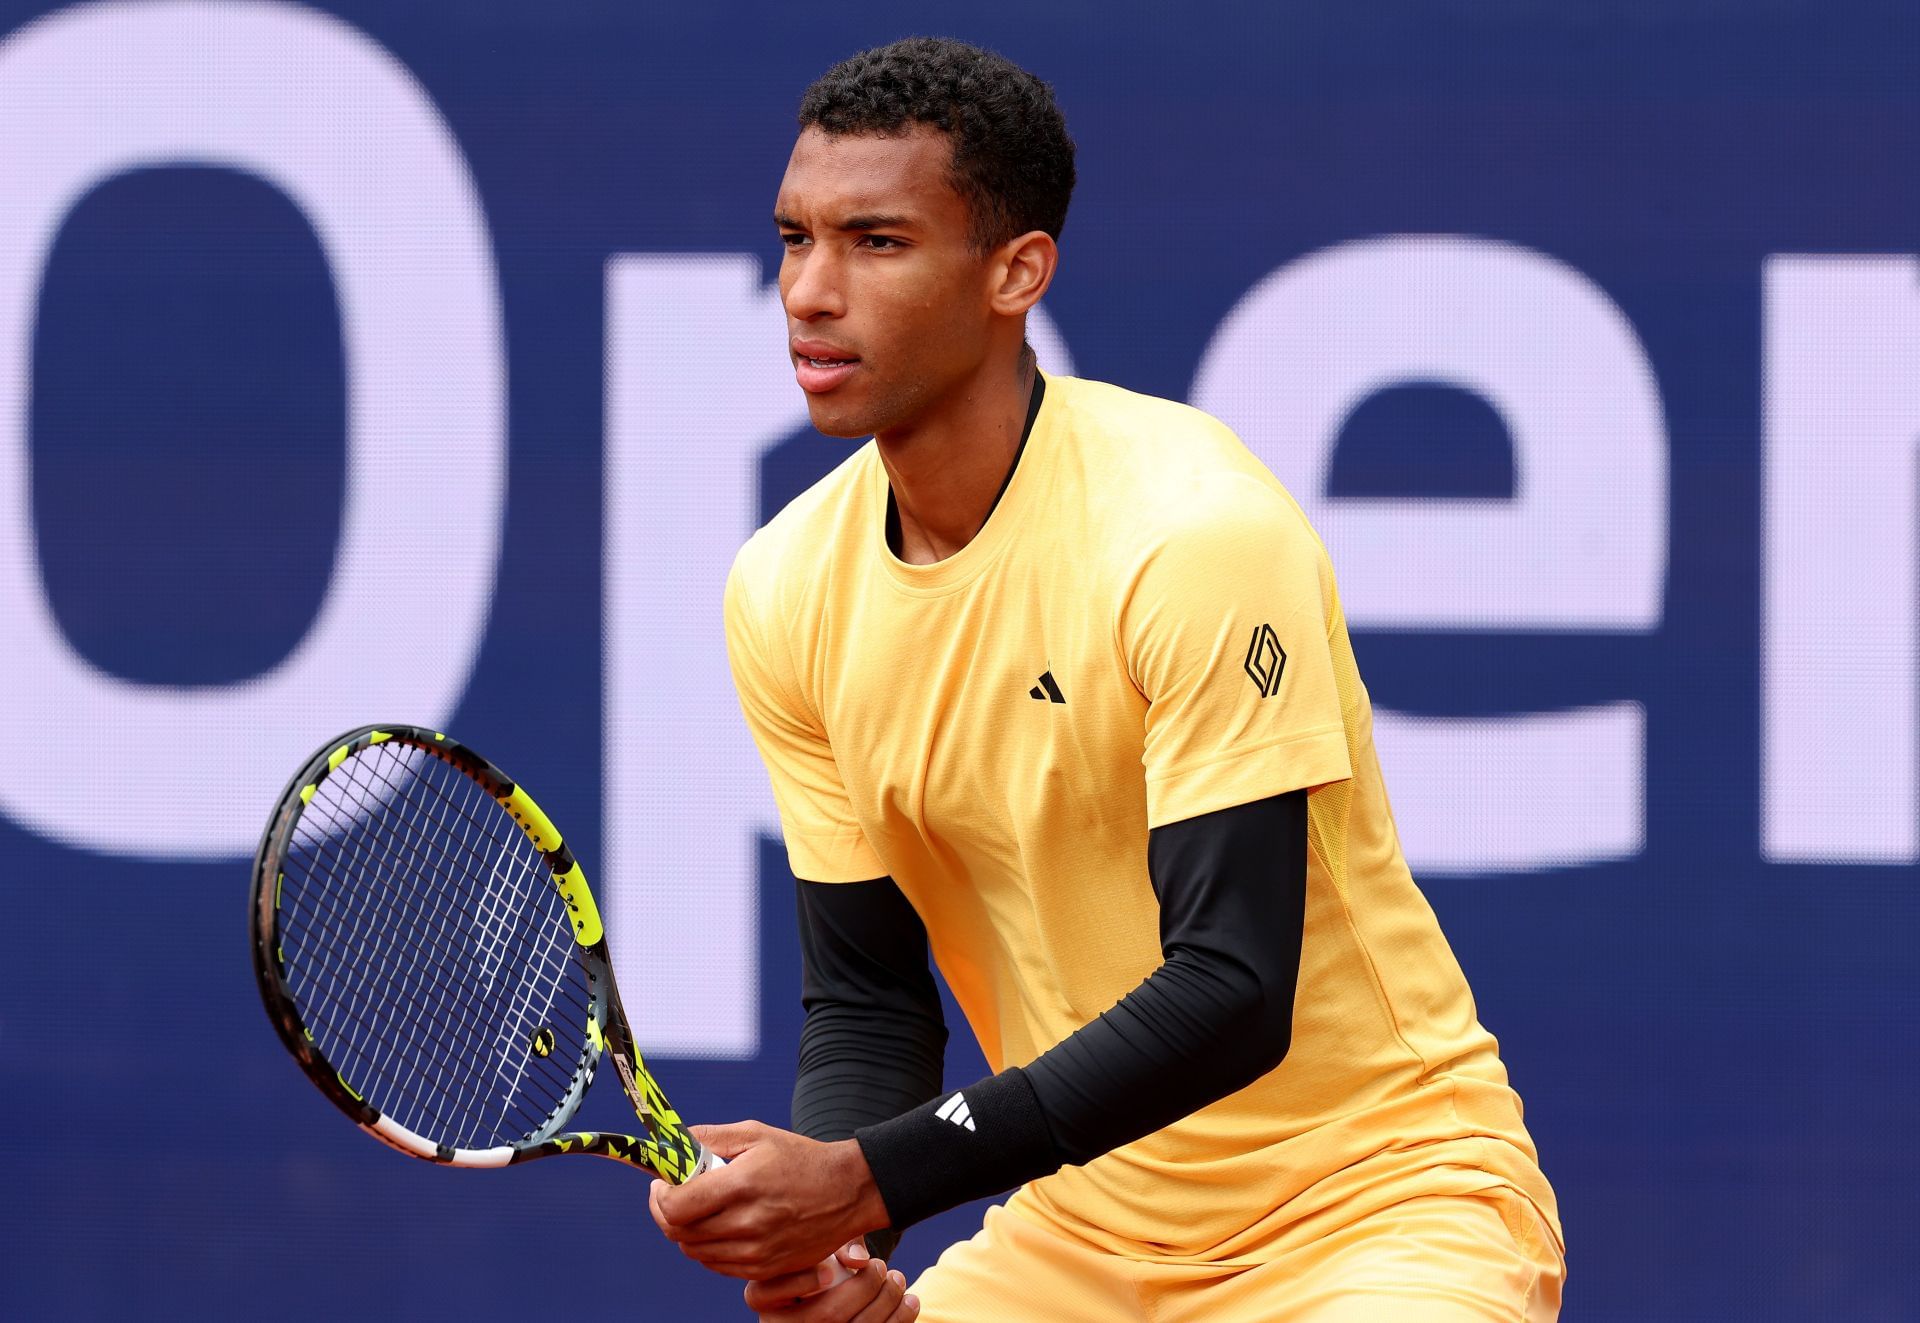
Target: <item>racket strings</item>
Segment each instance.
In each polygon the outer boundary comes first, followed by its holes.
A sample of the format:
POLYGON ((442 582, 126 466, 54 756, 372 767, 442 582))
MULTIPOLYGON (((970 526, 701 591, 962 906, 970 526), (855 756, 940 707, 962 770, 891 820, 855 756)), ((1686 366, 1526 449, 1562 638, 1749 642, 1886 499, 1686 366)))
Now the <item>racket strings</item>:
POLYGON ((555 891, 544 858, 481 785, 420 749, 392 742, 358 752, 322 781, 294 828, 283 863, 282 939, 288 986, 320 1050, 355 1091, 406 1127, 455 1148, 488 1147, 537 1132, 568 1099, 590 1055, 584 1041, 590 998, 564 903, 555 891))
MULTIPOLYGON (((544 969, 533 963, 540 932, 536 902, 555 903, 543 862, 519 829, 509 826, 487 843, 472 833, 491 818, 496 828, 504 819, 481 788, 464 777, 436 778, 423 783, 440 803, 409 786, 396 787, 374 764, 372 769, 386 787, 402 794, 421 818, 441 806, 454 808, 466 827, 457 839, 471 868, 488 870, 472 924, 472 949, 477 959, 481 992, 496 997, 503 970, 524 971, 516 1004, 525 1018, 533 1011, 531 992, 543 983, 549 993, 538 1009, 543 1018, 552 1005, 552 992, 569 961, 571 942, 548 942, 544 969), (457 788, 457 803, 445 793, 449 784, 457 788)), ((480 1069, 488 1045, 478 1032, 462 1040, 460 1060, 472 1068, 461 1077, 451 1079, 446 1056, 434 1062, 446 1096, 464 1099, 466 1107, 448 1120, 462 1134, 499 1133, 509 1114, 519 1121, 517 1133, 527 1133, 552 1114, 550 1105, 531 1112, 515 1087, 516 1074, 527 1066, 533 1032, 515 1032, 527 1019, 510 1015, 501 1021, 495 1077, 502 1103, 491 1132, 479 1129, 488 1091, 480 1069)), ((554 1060, 545 1071, 552 1094, 563 1097, 572 1073, 554 1060)), ((449 830, 444 814, 435 813, 432 821, 416 822, 422 829, 449 830)), ((440 904, 434 916, 445 920, 447 892, 443 886, 435 892, 440 904)), ((586 1012, 583 1001, 575 1024, 583 1024, 586 1012)))
MULTIPOLYGON (((388 1068, 403 1067, 410 1060, 432 1071, 440 1092, 423 1094, 421 1102, 430 1111, 438 1127, 433 1133, 474 1134, 473 1105, 465 1113, 449 1116, 445 1110, 431 1105, 445 1097, 471 1097, 474 1082, 450 1077, 449 1061, 469 1060, 475 1045, 464 1040, 453 1046, 467 1055, 453 1059, 436 1053, 421 1057, 417 1051, 428 1025, 442 1023, 449 1010, 445 993, 458 988, 445 952, 431 952, 415 969, 416 979, 398 989, 390 982, 373 990, 376 1005, 392 1005, 411 996, 421 1010, 396 1026, 405 1034, 404 1042, 394 1033, 373 1040, 382 1047, 369 1066, 374 1078, 383 1079, 388 1068)), ((435 888, 433 917, 445 922, 448 891, 444 885, 435 888)), ((408 809, 423 816, 427 807, 416 793, 401 792, 408 809)), ((393 913, 391 905, 380 917, 383 924, 405 925, 409 916, 393 913)), ((387 841, 387 855, 380 862, 389 876, 394 868, 393 840, 387 841)), ((470 854, 474 847, 470 825, 458 840, 470 854)), ((416 828, 445 827, 444 818, 433 821, 415 821, 416 828)), ((410 1128, 423 1129, 402 1115, 395 1116, 410 1128)), ((362 804, 365 800, 350 787, 348 793, 362 804)))
MULTIPOLYGON (((475 938, 486 960, 486 984, 490 991, 506 971, 522 972, 497 1035, 495 1080, 501 1104, 493 1123, 495 1134, 525 1135, 547 1122, 587 1058, 584 1046, 565 1057, 533 1055, 534 1035, 550 1025, 557 996, 564 1002, 568 1027, 583 1030, 591 1011, 585 978, 576 961, 568 914, 552 886, 545 861, 517 826, 499 828, 509 848, 497 853, 480 918, 485 937, 475 938), (529 1094, 517 1089, 517 1081, 528 1072, 546 1086, 529 1094), (526 1105, 532 1098, 549 1100, 536 1110, 526 1105)), ((498 828, 506 817, 476 783, 461 777, 456 783, 465 799, 459 807, 472 826, 485 822, 498 828)), ((475 1122, 484 1094, 478 1088, 470 1090, 475 1122)))
MULTIPOLYGON (((462 1079, 449 1070, 449 1062, 472 1061, 481 1044, 471 1033, 456 1043, 441 1045, 442 1051, 423 1058, 421 1052, 423 1027, 445 1020, 448 1010, 443 996, 403 1022, 404 1038, 388 1033, 377 1040, 388 1050, 370 1063, 376 1082, 384 1078, 383 1070, 397 1051, 402 1066, 410 1059, 431 1073, 436 1090, 422 1091, 418 1100, 435 1125, 411 1124, 409 1128, 461 1136, 478 1134, 478 1110, 485 1099, 478 1094, 479 1081, 470 1076, 462 1079), (466 1100, 464 1110, 451 1110, 442 1103, 454 1098, 466 1100), (467 1053, 465 1057, 449 1057, 443 1053, 448 1049, 467 1053)), ((416 829, 437 829, 460 848, 454 853, 466 855, 465 866, 476 868, 487 861, 474 857, 477 846, 474 821, 468 821, 457 835, 450 831, 445 815, 430 798, 404 782, 396 787, 393 777, 382 775, 377 777, 391 797, 400 801, 403 813, 416 829)), ((447 979, 452 967, 443 950, 436 959, 430 950, 426 961, 414 961, 417 977, 395 986, 393 961, 384 961, 372 968, 376 976, 387 976, 374 989, 375 996, 393 1002, 396 991, 415 994, 456 987, 447 979)), ((466 818, 476 817, 476 809, 499 816, 476 787, 465 791, 464 801, 451 804, 466 818)), ((443 868, 436 868, 441 884, 432 891, 435 908, 431 912, 444 928, 449 894, 443 868)), ((479 939, 483 970, 499 961, 502 948, 497 935, 479 939)), ((358 784, 347 783, 346 797, 362 810, 370 806, 367 796, 370 785, 363 776, 354 778, 358 784)), ((563 1093, 570 1076, 557 1060, 548 1067, 549 1093, 563 1093)), ((392 895, 378 917, 384 927, 407 923, 406 915, 395 914, 392 895)), ((551 1110, 541 1105, 538 1116, 523 1106, 512 1113, 529 1127, 543 1119, 551 1110)), ((382 872, 392 875, 394 842, 387 840, 382 872)), ((355 841, 359 858, 353 861, 364 868, 370 861, 366 857, 366 841, 355 841)), ((444 805, 449 799, 441 785, 429 780, 427 786, 444 805)), ((496 873, 515 864, 512 858, 491 860, 496 873)), ((396 1110, 396 1117, 404 1124, 421 1120, 396 1110)), ((519 862, 540 874, 529 856, 519 862)), ((337 993, 338 973, 335 969, 331 989, 337 993)), ((463 778, 456 779, 463 789, 472 785, 463 778)), ((380 769, 374 764, 362 764, 377 773, 380 769)), ((584 1023, 583 1003, 578 1021, 584 1023)), ((411 943, 418 955, 420 943, 411 943)), ((491 927, 499 928, 497 917, 491 927)), ((356 1027, 367 1029, 362 1021, 356 1027)), ((511 843, 512 835, 502 838, 511 843)), ((368 955, 363 946, 360 955, 368 955)))
MULTIPOLYGON (((363 940, 335 953, 333 961, 317 966, 325 971, 326 983, 316 986, 315 1019, 324 1024, 346 1021, 367 1041, 381 1044, 389 1054, 404 1049, 413 1057, 424 1026, 441 1018, 445 1007, 434 1003, 433 992, 453 989, 452 970, 444 953, 416 942, 412 917, 399 911, 401 893, 389 882, 396 872, 393 837, 382 840, 365 835, 344 838, 343 858, 333 863, 377 884, 361 891, 339 888, 321 894, 333 904, 319 919, 334 931, 360 934, 372 929, 396 936, 409 948, 410 959, 396 960, 397 951, 375 952, 363 940), (368 1007, 403 1007, 411 1003, 416 1011, 393 1026, 398 1032, 375 1037, 371 1027, 359 1014, 355 1000, 368 1007), (346 985, 358 998, 342 1003, 342 978, 353 970, 365 982, 346 985), (379 858, 369 857, 374 849, 382 850, 379 858)), ((342 780, 322 809, 343 813, 342 800, 350 800, 364 812, 367 801, 350 780, 342 780)), ((440 1062, 421 1062, 444 1078, 445 1068, 440 1062)), ((364 1076, 369 1063, 356 1059, 353 1069, 364 1076)), ((433 894, 444 904, 444 884, 433 894)), ((322 817, 322 826, 335 825, 322 817)))
MULTIPOLYGON (((342 1004, 342 974, 360 961, 358 972, 369 980, 358 990, 367 1006, 391 1006, 405 999, 417 1003, 437 988, 448 987, 446 963, 413 939, 408 917, 399 911, 400 893, 387 880, 394 875, 393 838, 384 842, 383 858, 376 860, 367 856, 380 843, 365 836, 345 838, 343 852, 351 857, 333 861, 360 876, 377 879, 380 886, 357 891, 341 888, 321 894, 333 904, 319 922, 350 933, 375 928, 396 935, 410 950, 411 960, 395 960, 399 952, 387 950, 377 964, 364 941, 344 952, 348 959, 321 966, 327 975, 325 984, 316 988, 314 1018, 324 1024, 347 1021, 369 1041, 379 1041, 390 1051, 405 1048, 410 1056, 418 1045, 421 1026, 440 1008, 429 1005, 396 1027, 405 1035, 404 1043, 394 1034, 375 1040, 352 1003, 342 1004)), ((343 780, 323 807, 338 813, 343 798, 366 804, 349 781, 343 780)), ((364 1077, 369 1064, 356 1058, 351 1068, 364 1077)), ((372 1066, 376 1071, 383 1061, 376 1059, 372 1066)))
MULTIPOLYGON (((444 1106, 441 1094, 451 1086, 445 1059, 421 1048, 427 1027, 446 1024, 448 995, 457 985, 447 953, 412 939, 424 925, 400 909, 400 892, 390 884, 395 872, 394 839, 338 832, 338 828, 368 814, 365 793, 343 778, 320 805, 321 847, 332 846, 335 856, 329 863, 362 879, 362 891, 339 887, 322 893, 314 914, 319 933, 331 935, 335 949, 293 957, 293 969, 325 974, 313 979, 309 1019, 322 1030, 322 1049, 360 1089, 374 1089, 375 1104, 412 1129, 438 1136, 456 1134, 459 1128, 444 1106), (385 1091, 383 1067, 396 1056, 431 1077, 439 1092, 421 1089, 411 1108, 385 1091), (406 935, 395 946, 382 949, 366 940, 373 933, 406 935), (365 1008, 384 1008, 399 1013, 374 1020, 360 1012, 365 1008), (424 1125, 419 1111, 431 1116, 434 1124, 424 1125)), ((445 884, 437 869, 421 867, 414 880, 442 883, 427 899, 444 905, 445 884)), ((405 808, 417 813, 421 805, 410 796, 405 808)))

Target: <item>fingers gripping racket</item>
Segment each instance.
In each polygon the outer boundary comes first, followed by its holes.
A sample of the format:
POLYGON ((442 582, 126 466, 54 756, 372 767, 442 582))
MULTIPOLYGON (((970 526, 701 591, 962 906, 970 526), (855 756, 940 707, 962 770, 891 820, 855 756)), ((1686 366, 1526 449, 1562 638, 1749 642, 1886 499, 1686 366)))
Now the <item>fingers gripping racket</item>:
POLYGON ((252 953, 260 991, 278 1035, 319 1090, 371 1135, 407 1154, 456 1167, 497 1167, 563 1153, 615 1159, 679 1184, 722 1162, 688 1132, 638 1053, 614 981, 600 913, 580 867, 547 815, 497 767, 449 737, 415 727, 357 729, 330 742, 294 777, 274 809, 255 862, 251 913, 252 953), (603 1055, 609 1055, 646 1135, 566 1131, 603 1055))

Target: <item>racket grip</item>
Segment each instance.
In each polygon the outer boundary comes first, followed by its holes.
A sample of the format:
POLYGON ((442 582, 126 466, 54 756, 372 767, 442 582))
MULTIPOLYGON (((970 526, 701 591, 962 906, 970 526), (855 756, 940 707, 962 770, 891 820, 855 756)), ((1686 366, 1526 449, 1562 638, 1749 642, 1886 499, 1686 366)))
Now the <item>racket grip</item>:
MULTIPOLYGON (((830 1273, 828 1280, 815 1294, 832 1288, 847 1280, 853 1275, 839 1259, 836 1252, 825 1261, 830 1273)), ((703 1148, 689 1181, 705 1172, 726 1166, 726 1160, 712 1150, 703 1148)))

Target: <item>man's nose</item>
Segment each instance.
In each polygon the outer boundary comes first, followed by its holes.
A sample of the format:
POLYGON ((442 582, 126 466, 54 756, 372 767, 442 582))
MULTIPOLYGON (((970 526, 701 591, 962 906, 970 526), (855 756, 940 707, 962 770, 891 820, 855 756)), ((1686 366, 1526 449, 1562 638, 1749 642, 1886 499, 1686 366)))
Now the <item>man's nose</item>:
POLYGON ((823 317, 839 317, 845 314, 845 298, 841 280, 841 268, 831 255, 816 245, 796 263, 798 270, 784 293, 785 308, 790 317, 799 321, 810 321, 823 317))

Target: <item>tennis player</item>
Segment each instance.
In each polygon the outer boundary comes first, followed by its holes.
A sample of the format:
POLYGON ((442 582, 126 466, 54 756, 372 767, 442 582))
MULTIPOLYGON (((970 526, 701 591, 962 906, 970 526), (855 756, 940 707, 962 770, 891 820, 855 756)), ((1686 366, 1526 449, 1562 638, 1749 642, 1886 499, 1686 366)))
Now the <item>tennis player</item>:
MULTIPOLYGON (((912 39, 853 56, 810 87, 776 208, 791 356, 815 426, 829 436, 874 438, 759 531, 739 553, 726 593, 725 625, 741 706, 769 771, 797 887, 806 1012, 790 1132, 750 1122, 700 1131, 732 1165, 680 1188, 655 1187, 654 1217, 691 1258, 749 1282, 746 1302, 764 1317, 807 1322, 923 1318, 931 1323, 1552 1320, 1559 1310, 1564 1250, 1555 1204, 1493 1038, 1400 851, 1329 558, 1294 500, 1222 423, 1184 405, 1037 371, 1024 320, 1051 282, 1075 173, 1072 143, 1047 85, 1000 57, 950 40, 912 39), (899 1232, 935 1212, 1010 1189, 1013 1196, 912 1285, 874 1268, 899 1232), (943 1025, 929 947, 995 1073, 952 1094, 942 1090, 943 1025), (863 1235, 876 1253, 859 1275, 816 1295, 820 1260, 863 1235)), ((1139 261, 1169 263, 1193 236, 1139 232, 1139 261)))

